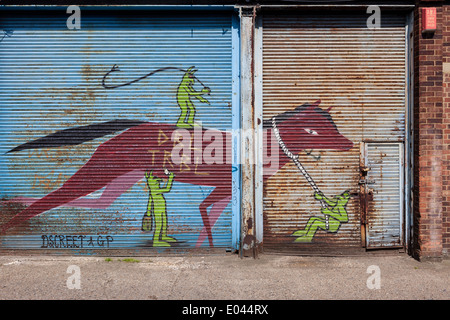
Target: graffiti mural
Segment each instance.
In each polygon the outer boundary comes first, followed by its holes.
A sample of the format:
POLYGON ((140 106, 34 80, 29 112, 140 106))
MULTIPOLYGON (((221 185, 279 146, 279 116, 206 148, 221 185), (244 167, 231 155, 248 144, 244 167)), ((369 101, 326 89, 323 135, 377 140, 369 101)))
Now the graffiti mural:
MULTIPOLYGON (((182 112, 180 118, 183 123, 178 122, 176 126, 158 123, 148 123, 131 120, 115 120, 102 123, 66 129, 26 143, 7 152, 17 152, 30 149, 51 148, 80 144, 120 131, 127 130, 98 147, 91 159, 59 189, 40 199, 36 199, 20 197, 13 200, 30 206, 1 228, 4 231, 38 214, 60 206, 95 208, 107 208, 123 193, 145 176, 149 190, 149 200, 147 212, 143 219, 143 230, 148 231, 153 220, 155 225, 153 246, 167 246, 176 240, 167 236, 167 219, 166 204, 163 193, 169 192, 176 172, 177 181, 201 185, 205 185, 204 178, 214 173, 220 181, 209 186, 216 187, 199 207, 210 245, 213 245, 210 222, 207 216, 207 208, 224 199, 230 201, 231 191, 231 163, 221 159, 213 159, 214 167, 205 169, 200 161, 210 161, 202 154, 210 151, 212 143, 198 145, 194 139, 194 134, 185 129, 179 131, 179 127, 188 128, 197 127, 194 122, 195 107, 190 97, 194 97, 203 102, 209 102, 200 95, 209 94, 211 90, 198 80, 205 87, 200 94, 193 88, 194 80, 194 66, 187 70, 171 67, 158 69, 142 77, 120 85, 111 86, 105 85, 105 79, 110 73, 119 71, 119 67, 115 64, 102 80, 102 85, 107 89, 114 89, 140 81, 156 73, 168 70, 177 70, 185 72, 177 91, 177 100, 182 112), (179 161, 173 161, 173 153, 181 146, 186 139, 192 147, 179 161), (87 199, 83 197, 105 187, 100 199, 87 199), (100 176, 95 173, 105 167, 114 168, 114 173, 100 176), (165 188, 160 188, 159 184, 163 173, 169 174, 169 179, 165 188), (91 179, 90 183, 81 185, 80 181, 91 179), (132 158, 142 158, 138 161, 133 161, 132 158), (104 157, 105 152, 111 156, 104 157), (133 141, 132 146, 127 142, 133 141)), ((223 141, 216 146, 222 150, 213 153, 226 155, 231 143, 224 143, 231 137, 224 132, 203 129, 199 134, 201 140, 207 136, 215 136, 214 141, 223 141)), ((221 212, 211 209, 213 224, 217 220, 221 212)), ((226 205, 220 204, 222 212, 226 205)), ((204 231, 199 235, 204 239, 204 231)), ((213 146, 213 152, 217 149, 213 146)))
POLYGON ((3 35, 0 40, 1 43, 5 38, 6 37, 12 37, 12 36, 14 32, 13 30, 5 30, 4 28, 3 33, 3 35))
POLYGON ((187 70, 177 90, 177 103, 181 110, 181 114, 177 123, 177 126, 181 128, 190 128, 195 125, 198 125, 194 121, 195 114, 196 110, 192 98, 194 97, 201 102, 209 104, 209 101, 202 96, 206 94, 210 94, 211 90, 205 85, 201 92, 196 91, 193 86, 195 77, 194 74, 196 72, 195 67, 192 67, 187 70))
POLYGON ((107 77, 113 72, 121 71, 118 65, 114 65, 109 72, 104 75, 102 82, 102 86, 106 89, 115 89, 121 87, 130 85, 140 81, 161 72, 172 70, 184 72, 183 78, 178 86, 176 96, 178 105, 181 110, 180 116, 177 122, 177 126, 181 128, 190 128, 193 126, 197 125, 194 120, 196 110, 192 98, 195 98, 203 103, 209 104, 209 101, 202 96, 211 94, 211 89, 203 84, 195 75, 196 70, 194 65, 186 70, 175 67, 166 67, 157 69, 139 78, 117 85, 107 85, 106 82, 107 77), (199 92, 194 89, 194 84, 196 80, 204 88, 199 92))
POLYGON ((332 233, 338 232, 341 223, 347 223, 348 221, 346 206, 350 198, 350 191, 346 191, 330 200, 320 192, 314 194, 315 200, 324 201, 326 205, 322 207, 321 212, 324 216, 314 216, 309 219, 304 230, 298 230, 292 234, 297 237, 295 242, 312 242, 313 238, 319 228, 320 229, 332 233))
POLYGON ((234 60, 239 54, 239 18, 229 11, 211 12, 207 15, 199 12, 137 11, 112 11, 105 14, 94 11, 85 12, 82 29, 67 31, 66 19, 52 13, 36 12, 2 14, 0 39, 2 90, 9 93, 0 97, 0 121, 3 132, 0 141, 0 192, 1 248, 76 248, 95 249, 108 247, 113 249, 155 247, 164 249, 168 245, 179 248, 216 246, 231 249, 237 248, 239 242, 230 232, 238 228, 236 221, 239 198, 238 162, 232 167, 231 131, 239 126, 232 114, 239 107, 239 84, 235 80, 238 73, 234 60), (100 245, 107 236, 110 241, 100 245))
POLYGON ((177 240, 167 235, 167 216, 166 201, 163 194, 171 191, 174 174, 165 169, 165 173, 168 177, 165 187, 161 187, 162 179, 152 175, 152 172, 145 174, 146 179, 149 190, 149 198, 147 211, 143 218, 142 225, 142 229, 145 231, 151 231, 153 227, 153 220, 155 225, 155 229, 153 237, 153 246, 158 247, 170 246, 169 242, 175 242, 177 240))
MULTIPOLYGON (((176 125, 163 123, 129 120, 123 119, 65 129, 15 147, 9 153, 19 152, 28 149, 51 148, 81 144, 116 132, 123 131, 105 142, 100 144, 87 162, 59 188, 39 199, 20 197, 13 200, 29 205, 1 227, 3 233, 31 218, 58 207, 107 208, 124 192, 145 176, 149 192, 148 206, 142 221, 142 228, 144 232, 154 229, 153 246, 169 246, 177 240, 167 235, 167 209, 164 193, 170 192, 173 181, 214 188, 200 203, 199 208, 204 227, 198 239, 199 244, 207 237, 210 246, 213 246, 212 228, 231 199, 231 132, 202 128, 194 123, 195 109, 192 97, 203 103, 209 103, 202 95, 211 94, 211 90, 201 83, 203 88, 200 92, 193 89, 195 67, 184 69, 174 67, 159 69, 133 81, 114 86, 105 85, 105 79, 110 73, 120 71, 116 64, 103 78, 102 85, 108 90, 139 81, 156 73, 170 69, 183 70, 184 74, 177 91, 177 102, 182 112, 176 125), (84 198, 97 190, 104 190, 98 199, 84 198), (168 179, 164 188, 160 184, 164 176, 168 179)), ((301 240, 310 241, 318 228, 335 233, 346 218, 345 206, 348 200, 348 192, 330 200, 324 196, 298 161, 298 154, 303 151, 311 152, 316 149, 348 150, 353 146, 352 142, 340 134, 329 113, 319 107, 320 101, 311 104, 307 103, 264 122, 264 138, 267 151, 275 161, 263 164, 270 174, 263 175, 265 180, 291 160, 295 163, 316 192, 316 198, 326 204, 322 211, 326 220, 313 216, 304 235, 301 231, 294 233, 301 240)))
POLYGON ((350 191, 348 190, 330 199, 324 195, 308 172, 299 160, 299 151, 291 148, 291 146, 286 145, 285 140, 297 139, 298 133, 294 135, 293 132, 300 132, 304 134, 304 139, 312 141, 314 145, 311 149, 307 148, 303 149, 306 154, 312 156, 316 161, 320 160, 321 156, 314 156, 311 150, 318 149, 329 149, 333 145, 331 149, 344 151, 349 149, 353 146, 352 142, 340 134, 329 113, 331 107, 325 111, 318 107, 320 101, 317 101, 313 106, 306 108, 305 113, 315 111, 311 117, 303 117, 302 126, 298 127, 293 124, 291 128, 285 126, 286 133, 283 133, 284 122, 280 124, 280 120, 292 114, 292 110, 274 117, 269 121, 267 121, 266 126, 270 126, 278 144, 284 155, 293 162, 309 184, 314 192, 314 198, 320 202, 322 216, 312 216, 308 221, 304 229, 296 231, 292 235, 297 237, 293 242, 300 243, 311 243, 316 232, 320 229, 330 233, 337 233, 341 224, 348 222, 348 216, 346 207, 350 197, 350 191))

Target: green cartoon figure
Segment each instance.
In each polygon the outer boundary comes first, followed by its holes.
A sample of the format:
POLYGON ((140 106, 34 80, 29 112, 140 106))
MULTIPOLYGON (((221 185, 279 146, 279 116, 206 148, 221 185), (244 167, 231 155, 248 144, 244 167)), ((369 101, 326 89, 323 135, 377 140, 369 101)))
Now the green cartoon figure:
POLYGON ((294 242, 311 242, 317 230, 320 229, 327 232, 336 233, 342 223, 348 223, 348 215, 346 210, 346 206, 350 198, 350 191, 346 191, 339 195, 338 195, 331 200, 322 194, 324 193, 316 192, 314 195, 316 200, 324 201, 328 205, 320 210, 324 217, 314 216, 309 219, 304 230, 300 230, 293 233, 293 235, 298 237, 294 242))
POLYGON ((193 66, 186 71, 183 77, 181 82, 178 87, 177 92, 177 102, 181 110, 181 114, 176 125, 181 128, 190 128, 197 125, 194 121, 195 113, 196 112, 194 104, 191 99, 194 97, 200 101, 200 102, 209 104, 209 101, 202 96, 206 94, 210 95, 211 90, 207 87, 203 87, 202 91, 196 91, 193 86, 196 78, 194 74, 197 70, 196 71, 193 66))
POLYGON ((177 242, 174 238, 167 236, 167 220, 166 201, 163 194, 170 191, 173 183, 174 174, 165 169, 165 174, 169 176, 166 185, 163 187, 160 186, 162 179, 152 175, 152 172, 148 173, 146 171, 145 176, 147 181, 147 185, 149 189, 149 198, 147 210, 142 222, 142 231, 151 231, 154 219, 155 229, 153 239, 153 247, 170 247, 170 242, 177 242))

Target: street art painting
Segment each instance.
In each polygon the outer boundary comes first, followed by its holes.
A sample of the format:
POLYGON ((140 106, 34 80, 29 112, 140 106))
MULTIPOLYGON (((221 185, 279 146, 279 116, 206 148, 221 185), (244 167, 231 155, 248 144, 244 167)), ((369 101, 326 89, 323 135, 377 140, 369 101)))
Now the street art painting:
POLYGON ((142 225, 142 231, 151 231, 153 228, 153 221, 155 225, 154 229, 153 242, 153 247, 169 247, 171 242, 175 242, 177 240, 167 235, 167 216, 166 201, 164 197, 164 193, 170 192, 172 186, 174 174, 165 169, 165 174, 169 177, 164 187, 161 186, 162 179, 153 176, 152 172, 148 173, 146 171, 145 176, 149 190, 149 198, 147 211, 143 218, 142 225))
POLYGON ((312 242, 314 236, 319 229, 332 233, 338 232, 340 225, 348 222, 348 216, 346 206, 350 198, 350 191, 346 191, 330 200, 320 192, 314 194, 315 200, 324 201, 325 203, 321 210, 322 216, 312 216, 308 221, 304 229, 294 232, 292 236, 296 236, 295 242, 304 242, 308 243, 312 242))
MULTIPOLYGON (((1 247, 94 249, 131 247, 160 248, 231 246, 231 226, 240 225, 239 208, 239 144, 244 133, 239 130, 239 20, 224 13, 182 16, 167 14, 134 14, 132 19, 122 13, 97 16, 93 11, 83 15, 83 29, 70 31, 53 16, 19 17, 2 16, 1 54, 2 88, 9 93, 0 96, 0 127, 3 131, 0 141, 1 241, 1 247)), ((315 158, 317 166, 322 166, 323 150, 347 151, 353 147, 353 142, 340 133, 330 113, 331 108, 322 108, 320 100, 294 102, 291 108, 263 122, 263 183, 289 164, 294 164, 303 176, 298 183, 311 185, 311 195, 321 209, 320 214, 312 213, 307 223, 288 235, 293 243, 313 243, 317 231, 336 233, 348 219, 346 210, 350 195, 348 191, 325 195, 299 160, 299 153, 315 158)))
POLYGON ((177 90, 177 99, 178 105, 181 109, 181 113, 176 126, 183 128, 190 128, 195 125, 198 125, 194 121, 195 114, 196 110, 194 104, 192 100, 194 97, 198 100, 203 103, 209 103, 209 101, 202 96, 206 94, 210 94, 211 90, 208 87, 204 86, 201 92, 196 91, 193 86, 195 77, 194 74, 196 72, 195 67, 192 67, 187 70, 177 90))
POLYGON ((236 208, 239 201, 238 162, 231 161, 237 150, 232 148, 232 130, 238 126, 233 113, 239 106, 239 84, 235 62, 239 54, 239 20, 231 11, 187 12, 165 10, 83 11, 81 29, 67 29, 67 13, 28 11, 1 14, 0 55, 0 92, 0 128, 2 132, 0 140, 0 249, 46 248, 99 249, 107 248, 136 250, 204 247, 237 248, 238 239, 234 238, 231 231, 237 228, 236 208))
POLYGON ((3 36, 1 37, 0 42, 2 42, 5 38, 6 37, 11 37, 13 35, 14 31, 12 30, 4 30, 6 29, 2 30, 3 32, 3 36))
POLYGON ((311 155, 317 162, 322 157, 312 155, 312 150, 337 150, 344 151, 352 148, 353 143, 342 135, 339 132, 329 112, 331 107, 326 110, 319 108, 320 100, 309 106, 300 106, 294 110, 303 110, 301 120, 298 124, 287 124, 279 121, 293 114, 291 110, 273 117, 264 124, 267 128, 271 127, 271 133, 275 138, 279 148, 283 154, 279 156, 285 158, 284 164, 287 158, 293 162, 310 186, 314 193, 314 198, 320 202, 322 216, 313 216, 308 220, 304 229, 295 231, 292 235, 296 237, 294 243, 311 243, 316 233, 319 229, 331 233, 336 233, 342 223, 348 222, 348 217, 346 207, 351 195, 350 190, 347 190, 331 199, 324 195, 306 169, 300 162, 299 154, 302 149, 307 155, 311 155), (310 141, 311 144, 300 149, 294 149, 284 141, 295 141, 299 138, 306 141, 310 141))
POLYGON ((210 88, 203 84, 203 82, 194 75, 197 70, 194 65, 186 70, 175 67, 166 67, 157 69, 139 78, 117 85, 109 85, 105 82, 107 78, 111 73, 120 71, 119 65, 114 65, 109 72, 104 75, 102 82, 102 86, 106 89, 115 89, 121 87, 130 85, 154 75, 158 73, 170 70, 180 71, 184 73, 181 81, 178 86, 176 96, 178 105, 181 110, 180 116, 177 122, 177 126, 181 128, 190 128, 196 124, 194 120, 196 109, 192 99, 195 98, 201 102, 209 104, 209 101, 202 96, 205 95, 209 95, 211 91, 210 88), (203 87, 201 91, 196 91, 194 87, 194 82, 198 82, 203 87))
MULTIPOLYGON (((106 89, 112 89, 139 81, 153 74, 167 70, 180 70, 184 72, 177 94, 178 104, 181 110, 180 122, 175 125, 127 120, 115 120, 102 123, 67 129, 59 131, 16 147, 8 152, 16 152, 39 148, 53 148, 80 144, 120 131, 125 131, 99 146, 89 161, 60 188, 40 199, 25 198, 23 197, 12 200, 30 205, 2 227, 2 232, 46 211, 62 206, 96 208, 107 208, 118 197, 145 176, 149 190, 149 202, 147 212, 143 219, 143 230, 148 231, 151 218, 155 222, 154 246, 167 246, 176 240, 167 236, 167 218, 166 205, 163 193, 169 192, 174 179, 184 183, 212 186, 214 190, 204 199, 199 208, 210 245, 213 246, 211 228, 222 213, 212 209, 210 218, 206 209, 226 199, 229 203, 231 196, 231 161, 226 161, 225 157, 230 148, 230 134, 212 129, 186 130, 178 127, 193 128, 195 108, 191 100, 193 96, 203 102, 207 101, 201 95, 210 93, 210 89, 205 87, 200 94, 193 88, 194 74, 193 66, 187 70, 172 67, 156 70, 139 79, 116 86, 105 86, 105 78, 110 72, 119 70, 116 64, 104 77, 102 83, 106 89), (183 154, 178 161, 173 161, 174 153, 183 147, 183 142, 189 144, 188 154, 183 154), (105 187, 100 199, 85 199, 84 197, 105 187), (165 173, 170 176, 164 189, 159 186, 161 178, 165 173), (221 141, 216 147, 204 137, 213 135, 215 141, 221 141), (215 155, 212 162, 204 154, 211 153, 211 147, 215 155), (215 182, 210 184, 205 176, 215 176, 215 182), (200 145, 195 141, 194 134, 199 134, 200 145), (217 159, 217 154, 224 155, 217 159)), ((204 239, 204 231, 199 236, 204 239)), ((224 205, 220 204, 219 208, 224 209, 224 205)))
MULTIPOLYGON (((99 208, 107 207, 118 197, 145 176, 149 192, 148 206, 142 222, 143 231, 154 229, 153 246, 169 246, 177 240, 167 234, 167 217, 166 200, 163 194, 170 192, 173 181, 198 185, 206 185, 214 188, 212 192, 204 198, 198 208, 202 218, 204 230, 199 238, 199 243, 206 237, 213 247, 213 237, 212 230, 223 209, 231 200, 231 176, 232 168, 230 159, 231 133, 192 125, 193 116, 187 123, 183 122, 182 129, 176 124, 122 120, 114 120, 102 123, 62 130, 15 147, 9 152, 13 153, 35 148, 51 148, 79 144, 119 131, 124 131, 99 145, 89 160, 59 188, 39 199, 23 198, 13 200, 29 205, 0 228, 3 233, 31 218, 58 207, 65 206, 99 208), (91 193, 103 189, 102 197, 94 200, 83 198, 91 193), (165 186, 160 185, 165 176, 167 180, 165 186), (205 136, 214 136, 213 142, 205 136), (212 206, 209 215, 207 209, 212 206), (215 179, 204 179, 208 176, 215 179)), ((326 149, 345 151, 353 146, 352 142, 340 134, 329 113, 319 107, 320 101, 313 103, 306 103, 296 108, 273 117, 271 121, 264 123, 264 134, 267 153, 277 158, 277 166, 273 168, 273 163, 266 164, 272 175, 292 159, 316 192, 314 197, 324 204, 322 211, 323 217, 311 217, 304 231, 294 232, 298 242, 310 242, 318 228, 330 232, 337 232, 340 224, 347 222, 346 207, 349 197, 348 191, 331 199, 323 195, 298 160, 298 153, 305 150, 326 149), (276 141, 275 145, 268 141, 276 141)), ((183 84, 185 92, 197 98, 201 95, 194 90, 185 88, 191 86, 190 81, 183 84)), ((184 106, 191 104, 189 112, 196 112, 189 95, 184 98, 184 106)), ((192 67, 183 76, 182 82, 192 78, 192 67)), ((211 94, 210 89, 201 92, 211 94)), ((182 109, 182 115, 186 114, 186 109, 182 109)), ((265 175, 265 180, 271 175, 265 175)))

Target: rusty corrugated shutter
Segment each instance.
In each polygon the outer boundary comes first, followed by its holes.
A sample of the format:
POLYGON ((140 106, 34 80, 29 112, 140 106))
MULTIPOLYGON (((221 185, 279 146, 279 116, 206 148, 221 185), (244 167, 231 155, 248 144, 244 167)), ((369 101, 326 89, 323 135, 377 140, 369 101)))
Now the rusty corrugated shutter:
POLYGON ((400 143, 365 143, 365 150, 366 164, 369 169, 367 178, 370 183, 369 186, 373 195, 373 201, 369 201, 369 207, 367 213, 366 244, 368 248, 379 248, 402 245, 402 238, 403 208, 402 204, 403 196, 403 145, 400 143))
POLYGON ((160 237, 157 244, 178 249, 206 247, 232 248, 231 173, 229 133, 232 125, 232 16, 231 12, 185 13, 174 11, 94 10, 82 9, 80 29, 69 30, 66 23, 69 16, 64 9, 1 12, 0 26, 5 35, 0 43, 0 64, 1 178, 2 248, 95 250, 106 248, 144 250, 154 247, 153 236, 159 222, 168 236, 175 238, 176 242, 160 237), (194 142, 194 129, 175 127, 181 113, 181 106, 195 106, 195 119, 200 136, 194 142), (174 173, 173 183, 162 196, 150 197, 144 172, 151 173, 156 192, 170 180, 164 169, 174 173), (170 152, 173 146, 186 147, 176 163, 170 152), (204 224, 204 216, 208 214, 213 238, 210 243, 204 224), (162 208, 166 205, 167 218, 154 212, 162 208), (5 224, 17 214, 14 224, 5 224), (183 89, 192 91, 189 98, 183 89), (199 210, 203 202, 204 215, 199 210), (146 226, 142 231, 144 215, 146 226))
MULTIPOLYGON (((354 195, 358 192, 360 151, 360 141, 405 142, 406 43, 404 15, 381 14, 381 29, 367 29, 367 14, 336 14, 318 15, 301 13, 297 15, 264 15, 263 20, 263 116, 268 126, 272 117, 300 106, 317 102, 319 107, 310 107, 316 118, 307 120, 303 126, 294 127, 297 132, 308 133, 306 148, 299 153, 299 161, 321 192, 331 201, 323 209, 314 189, 292 160, 284 158, 285 164, 273 175, 266 176, 264 184, 264 248, 280 250, 288 248, 317 251, 324 248, 361 246, 359 198, 354 195), (320 142, 320 131, 330 126, 332 120, 338 131, 328 130, 328 146, 320 142), (336 196, 343 197, 346 190, 353 194, 342 207, 333 206, 336 196), (354 145, 349 149, 340 143, 342 136, 351 141, 354 145), (311 227, 307 236, 303 230, 311 227), (334 211, 335 218, 327 210, 334 211)), ((304 139, 286 131, 285 146, 295 148, 296 139, 304 139)), ((298 111, 306 110, 308 106, 302 106, 298 111)))

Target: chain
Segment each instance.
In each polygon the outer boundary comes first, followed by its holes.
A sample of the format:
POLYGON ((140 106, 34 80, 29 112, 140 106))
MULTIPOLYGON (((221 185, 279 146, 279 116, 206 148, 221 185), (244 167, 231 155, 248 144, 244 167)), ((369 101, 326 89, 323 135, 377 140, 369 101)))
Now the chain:
MULTIPOLYGON (((299 156, 298 155, 294 155, 286 146, 281 137, 278 129, 276 125, 276 117, 272 117, 272 125, 275 136, 281 148, 288 158, 290 158, 294 163, 306 179, 312 188, 316 193, 322 193, 312 178, 308 173, 299 160, 299 156)), ((327 207, 326 206, 326 203, 321 199, 320 201, 323 208, 327 207)))

